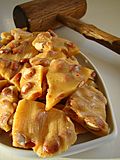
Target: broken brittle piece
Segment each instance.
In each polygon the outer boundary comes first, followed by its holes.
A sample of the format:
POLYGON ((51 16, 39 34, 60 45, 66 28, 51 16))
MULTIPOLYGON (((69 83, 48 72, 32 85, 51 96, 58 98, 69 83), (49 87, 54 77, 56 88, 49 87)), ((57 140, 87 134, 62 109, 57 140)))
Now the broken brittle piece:
POLYGON ((11 130, 12 127, 13 115, 17 106, 18 98, 18 91, 16 87, 14 86, 11 86, 4 88, 1 93, 0 96, 0 128, 6 131, 7 133, 10 129, 11 130))
POLYGON ((0 58, 0 75, 9 81, 9 80, 15 76, 15 74, 19 72, 22 67, 22 64, 19 62, 12 60, 0 58))
POLYGON ((85 85, 81 87, 80 87, 72 94, 68 100, 65 108, 64 109, 64 110, 68 116, 79 123, 89 131, 98 136, 103 136, 109 133, 109 129, 108 125, 106 121, 106 105, 107 101, 103 94, 92 86, 85 85))
POLYGON ((67 57, 63 52, 57 51, 51 51, 53 50, 45 52, 44 52, 37 55, 29 60, 29 61, 32 66, 37 65, 41 65, 45 67, 48 67, 53 59, 62 59, 60 58, 64 59, 67 59, 73 63, 75 64, 79 64, 79 63, 75 57, 73 56, 67 58, 67 57))
POLYGON ((10 31, 12 36, 15 38, 13 39, 24 41, 22 40, 28 39, 33 36, 34 33, 31 33, 19 28, 15 28, 10 31))
POLYGON ((16 86, 19 91, 20 91, 20 82, 22 75, 22 71, 23 73, 26 68, 30 68, 32 66, 30 64, 26 62, 26 63, 23 64, 22 67, 19 72, 16 73, 14 77, 10 80, 10 84, 11 83, 16 86))
POLYGON ((33 148, 34 152, 35 152, 41 157, 49 157, 57 154, 67 150, 76 140, 76 135, 73 123, 72 122, 69 117, 67 117, 63 111, 56 109, 52 109, 49 111, 45 111, 45 104, 41 103, 42 102, 29 101, 24 99, 19 102, 14 118, 12 134, 13 138, 13 146, 23 148, 33 148))
POLYGON ((81 67, 80 65, 77 65, 73 63, 70 63, 72 62, 67 60, 61 59, 56 59, 58 60, 53 60, 50 65, 48 72, 46 76, 47 76, 48 87, 48 92, 46 96, 46 110, 48 110, 50 109, 64 98, 68 96, 73 92, 75 91, 78 86, 79 85, 83 85, 88 79, 93 71, 92 70, 85 67, 81 67))
POLYGON ((26 62, 26 63, 23 64, 22 67, 19 72, 18 71, 10 81, 10 83, 11 83, 16 86, 19 91, 20 91, 20 81, 22 76, 22 72, 24 72, 24 69, 29 68, 32 66, 30 64, 26 62))
POLYGON ((2 45, 6 45, 15 38, 10 34, 12 33, 9 32, 2 32, 1 34, 1 38, 0 42, 2 45))
POLYGON ((39 65, 37 66, 33 66, 28 68, 24 68, 22 71, 22 75, 20 81, 20 87, 22 99, 23 98, 31 100, 35 100, 40 97, 42 96, 42 87, 43 79, 45 72, 45 70, 43 66, 39 65))
POLYGON ((1 47, 0 52, 0 58, 11 59, 11 60, 22 61, 25 59, 27 59, 33 57, 38 54, 38 52, 32 45, 32 41, 35 39, 36 35, 35 33, 32 33, 24 31, 21 29, 15 29, 11 30, 11 35, 13 38, 14 39, 5 45, 6 46, 1 47))
POLYGON ((32 43, 35 48, 40 52, 44 52, 53 51, 62 52, 68 57, 78 54, 80 52, 78 47, 74 44, 68 40, 61 38, 57 36, 52 36, 50 32, 43 32, 39 33, 33 42, 34 43, 32 43))
POLYGON ((33 65, 41 65, 45 67, 49 66, 51 61, 54 59, 58 59, 61 58, 66 59, 67 58, 65 54, 61 52, 54 51, 50 50, 51 51, 41 53, 30 59, 30 64, 33 65))

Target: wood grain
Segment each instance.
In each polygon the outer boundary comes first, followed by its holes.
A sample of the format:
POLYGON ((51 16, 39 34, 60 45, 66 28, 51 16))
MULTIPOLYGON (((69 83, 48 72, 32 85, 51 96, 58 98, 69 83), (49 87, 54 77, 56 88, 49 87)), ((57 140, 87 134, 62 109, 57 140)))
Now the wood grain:
POLYGON ((108 33, 101 30, 95 26, 90 24, 85 23, 77 20, 76 19, 69 16, 61 15, 63 14, 58 14, 57 16, 57 20, 61 22, 61 23, 78 32, 88 39, 95 41, 110 49, 119 54, 120 54, 120 38, 119 38, 108 33))
POLYGON ((27 26, 29 31, 45 31, 49 29, 54 29, 58 28, 62 26, 63 25, 56 20, 56 16, 58 13, 62 13, 62 14, 71 16, 77 19, 81 18, 85 13, 87 8, 86 1, 87 0, 35 0, 16 6, 14 9, 13 13, 13 17, 16 27, 18 27, 22 28, 27 26))

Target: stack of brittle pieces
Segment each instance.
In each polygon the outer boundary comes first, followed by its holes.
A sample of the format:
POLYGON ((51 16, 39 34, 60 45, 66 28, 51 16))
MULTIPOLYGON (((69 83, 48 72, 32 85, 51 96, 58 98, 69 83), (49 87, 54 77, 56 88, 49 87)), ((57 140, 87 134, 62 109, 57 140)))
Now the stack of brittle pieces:
POLYGON ((12 140, 13 140, 12 145, 16 147, 28 149, 33 149, 34 152, 41 157, 49 157, 66 151, 69 147, 75 143, 77 139, 77 135, 83 134, 87 132, 90 132, 97 136, 103 136, 109 134, 109 127, 106 121, 106 107, 107 101, 103 93, 99 90, 95 80, 97 78, 94 70, 80 64, 75 57, 75 55, 80 53, 79 48, 74 44, 68 40, 58 37, 54 32, 50 30, 46 32, 37 32, 31 33, 21 29, 17 28, 8 32, 4 32, 1 34, 0 49, 0 129, 6 132, 11 132, 12 140))

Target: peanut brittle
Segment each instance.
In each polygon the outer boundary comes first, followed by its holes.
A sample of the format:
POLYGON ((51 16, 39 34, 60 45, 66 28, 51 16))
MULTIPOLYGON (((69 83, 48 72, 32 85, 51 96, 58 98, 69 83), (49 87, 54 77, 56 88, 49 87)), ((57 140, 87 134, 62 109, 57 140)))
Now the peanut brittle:
POLYGON ((20 81, 22 74, 20 69, 20 72, 16 73, 14 77, 9 81, 16 86, 19 91, 20 91, 20 81))
POLYGON ((67 115, 79 123, 88 130, 98 136, 103 136, 109 133, 109 130, 108 125, 106 122, 106 108, 105 108, 107 101, 103 94, 92 86, 85 85, 81 87, 80 87, 72 94, 68 100, 65 108, 64 109, 67 115), (72 113, 73 111, 73 115, 72 113))
POLYGON ((52 108, 55 105, 62 99, 70 95, 76 89, 78 85, 83 85, 87 80, 90 76, 92 72, 93 71, 87 68, 83 67, 82 67, 79 65, 74 64, 68 61, 69 60, 58 59, 57 60, 53 60, 50 65, 47 75, 46 74, 47 78, 48 86, 49 86, 47 95, 46 96, 46 110, 48 110, 52 108))
POLYGON ((38 52, 32 45, 32 41, 35 39, 36 35, 35 33, 32 33, 24 31, 21 29, 13 29, 15 30, 11 30, 11 36, 13 36, 13 40, 8 43, 7 45, 3 46, 0 50, 0 58, 10 59, 18 61, 24 61, 22 60, 27 59, 33 57, 38 54, 38 52))
POLYGON ((63 59, 67 59, 73 63, 75 64, 79 64, 77 60, 74 56, 68 57, 63 53, 64 52, 50 50, 50 51, 45 52, 41 53, 30 59, 30 64, 34 66, 35 65, 41 65, 45 67, 48 67, 53 59, 58 59, 62 58, 63 59))
POLYGON ((73 122, 75 129, 75 131, 77 135, 80 134, 84 134, 88 132, 81 124, 73 120, 71 121, 73 122))
POLYGON ((23 64, 22 67, 19 72, 18 71, 10 81, 10 83, 11 83, 16 86, 19 91, 20 91, 20 82, 22 75, 22 71, 23 73, 26 68, 30 68, 32 66, 27 62, 23 64))
POLYGON ((39 33, 35 39, 32 44, 33 44, 33 45, 38 51, 42 52, 46 51, 44 52, 49 51, 55 51, 62 52, 68 57, 78 54, 80 52, 78 47, 74 44, 68 40, 61 38, 60 37, 51 35, 50 32, 42 32, 40 33, 39 33))
POLYGON ((18 91, 16 87, 14 86, 11 86, 4 88, 1 93, 0 96, 0 128, 6 131, 7 133, 10 129, 11 131, 12 125, 13 115, 17 106, 18 98, 18 91))
POLYGON ((19 62, 12 60, 0 58, 0 75, 9 81, 11 78, 15 76, 15 74, 19 72, 22 67, 22 64, 19 62))
POLYGON ((19 102, 14 118, 12 134, 13 138, 13 146, 23 148, 33 148, 34 152, 35 152, 41 157, 49 157, 55 155, 64 151, 68 149, 76 140, 76 135, 75 131, 74 126, 71 120, 67 117, 63 111, 56 109, 51 109, 49 112, 45 111, 45 106, 44 104, 40 102, 30 101, 24 99, 19 102))
POLYGON ((22 71, 22 75, 20 81, 20 85, 22 99, 23 98, 31 100, 36 100, 37 98, 42 96, 42 85, 43 77, 45 73, 45 70, 43 66, 39 65, 38 66, 34 66, 29 68, 24 68, 22 71))
POLYGON ((0 80, 0 92, 1 92, 3 88, 7 87, 7 86, 11 84, 6 80, 4 79, 5 80, 0 80))
POLYGON ((18 28, 15 28, 11 30, 11 35, 15 38, 13 39, 24 41, 26 39, 28 39, 34 35, 34 33, 27 32, 26 30, 18 28))
POLYGON ((80 52, 79 48, 73 43, 68 40, 58 37, 54 32, 50 30, 46 32, 36 32, 32 33, 28 32, 23 29, 16 28, 8 32, 4 32, 1 34, 0 47, 0 131, 3 130, 2 134, 6 131, 7 132, 12 130, 13 147, 32 149, 39 156, 44 158, 56 155, 65 151, 75 142, 79 133, 79 138, 83 138, 84 142, 84 136, 93 134, 97 136, 103 136, 109 134, 109 127, 106 121, 106 107, 107 101, 103 94, 98 90, 99 86, 96 80, 96 73, 94 70, 81 65, 90 66, 86 63, 87 59, 83 56, 80 56, 81 64, 78 61, 74 56, 80 52), (91 134, 86 133, 91 131, 91 134), (83 136, 82 134, 87 134, 83 136))
POLYGON ((49 66, 51 61, 54 59, 58 59, 61 58, 66 59, 66 57, 64 53, 55 51, 47 51, 49 52, 45 52, 41 53, 30 59, 30 64, 33 65, 41 65, 45 67, 49 66))
POLYGON ((1 46, 7 45, 8 43, 14 39, 14 38, 11 34, 10 32, 2 32, 0 36, 1 36, 0 44, 3 44, 1 46))

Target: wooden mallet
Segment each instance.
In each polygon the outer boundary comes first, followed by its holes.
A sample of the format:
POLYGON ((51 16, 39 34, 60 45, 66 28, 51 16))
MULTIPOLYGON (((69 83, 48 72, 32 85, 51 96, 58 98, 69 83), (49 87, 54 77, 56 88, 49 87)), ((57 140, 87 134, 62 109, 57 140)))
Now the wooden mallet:
POLYGON ((16 6, 14 9, 13 13, 13 17, 16 27, 23 28, 23 27, 27 27, 29 31, 33 32, 34 31, 45 31, 49 29, 53 29, 53 30, 62 26, 63 25, 67 26, 73 29, 81 34, 85 37, 92 40, 97 42, 103 45, 117 53, 120 54, 120 38, 117 37, 103 31, 97 28, 96 26, 82 22, 79 19, 85 15, 87 9, 87 5, 86 0, 35 0, 16 6))

